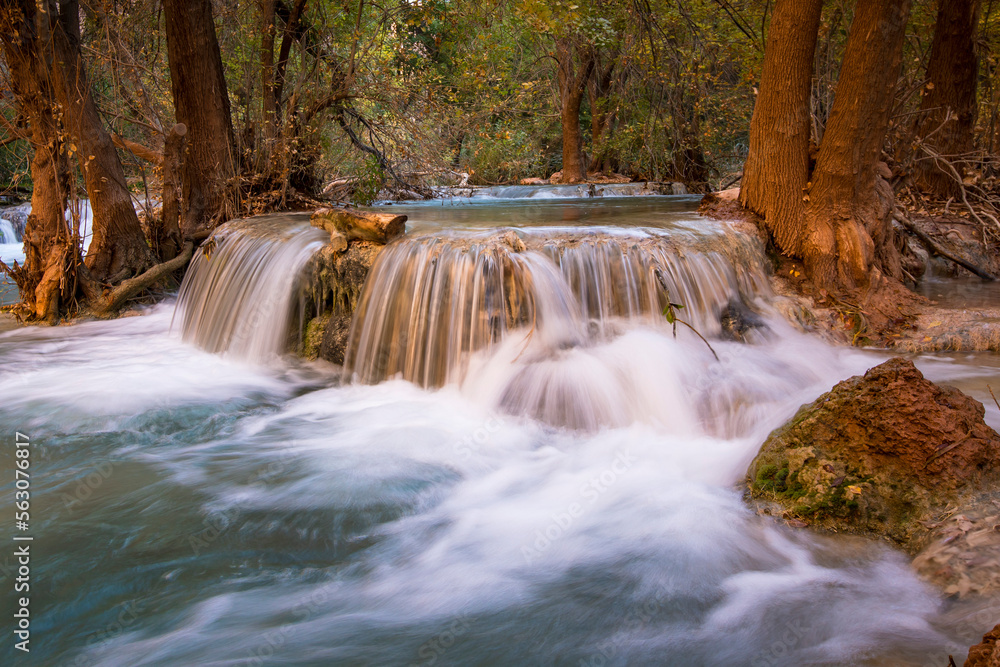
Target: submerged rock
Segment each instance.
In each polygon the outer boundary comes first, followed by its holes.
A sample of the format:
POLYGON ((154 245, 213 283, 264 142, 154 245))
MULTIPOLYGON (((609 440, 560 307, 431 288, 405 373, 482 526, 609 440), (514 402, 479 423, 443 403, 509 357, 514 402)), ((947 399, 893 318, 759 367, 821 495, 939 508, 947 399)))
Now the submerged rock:
POLYGON ((754 331, 767 332, 767 326, 763 319, 752 310, 740 299, 733 298, 723 309, 719 317, 723 339, 737 342, 746 343, 754 331))
POLYGON ((964 667, 1000 667, 1000 625, 997 625, 994 629, 985 635, 981 643, 971 648, 964 667))
POLYGON ((913 556, 916 571, 954 595, 1000 590, 1000 494, 997 490, 1000 436, 983 421, 984 406, 955 388, 939 386, 925 379, 910 361, 895 357, 861 375, 845 380, 811 404, 802 407, 793 419, 770 435, 749 469, 750 493, 755 498, 776 503, 783 515, 834 531, 889 538, 913 556))

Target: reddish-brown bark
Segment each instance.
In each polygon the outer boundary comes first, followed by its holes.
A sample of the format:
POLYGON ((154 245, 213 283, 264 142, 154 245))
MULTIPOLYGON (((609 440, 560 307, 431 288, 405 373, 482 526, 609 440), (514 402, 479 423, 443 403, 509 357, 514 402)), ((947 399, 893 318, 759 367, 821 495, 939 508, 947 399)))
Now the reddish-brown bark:
POLYGON ((850 293, 868 289, 878 270, 893 277, 901 277, 898 252, 891 240, 891 219, 894 203, 892 190, 879 174, 880 154, 888 126, 901 59, 903 41, 911 0, 858 0, 848 39, 834 101, 813 174, 803 231, 802 258, 810 278, 819 286, 838 292, 850 293))
POLYGON ((802 222, 805 210, 804 194, 809 178, 810 96, 814 57, 823 2, 819 0, 778 0, 770 26, 760 87, 751 122, 749 154, 744 167, 740 199, 742 205, 760 215, 780 250, 790 256, 800 256, 802 249, 802 222))
POLYGON ((585 180, 587 175, 587 168, 583 151, 583 136, 580 125, 580 111, 583 97, 594 69, 594 57, 591 47, 575 45, 570 38, 557 38, 555 44, 556 48, 557 70, 560 98, 560 110, 562 129, 563 156, 562 183, 573 183, 585 180))
POLYGON ((48 72, 50 60, 41 46, 36 25, 36 7, 31 0, 0 3, 0 39, 4 60, 10 74, 10 81, 20 112, 27 118, 30 130, 29 139, 34 151, 31 167, 33 187, 31 213, 26 224, 24 237, 25 263, 13 272, 24 303, 32 316, 44 320, 51 320, 58 315, 60 302, 73 297, 74 288, 71 280, 60 286, 58 278, 68 273, 79 257, 65 218, 67 195, 69 188, 69 164, 64 151, 59 124, 53 113, 55 106, 55 95, 49 83, 48 72))
MULTIPOLYGON (((980 0, 940 0, 927 73, 928 82, 921 101, 921 113, 914 126, 915 141, 927 140, 927 148, 946 159, 955 159, 974 150, 974 135, 978 112, 977 93, 979 62, 976 47, 980 0)), ((929 152, 916 148, 913 181, 918 188, 945 198, 959 195, 959 186, 951 172, 934 161, 929 152)), ((960 164, 958 170, 961 176, 962 169, 960 164)))
POLYGON ((63 111, 63 122, 72 139, 83 174, 93 213, 92 237, 86 259, 86 264, 92 277, 100 281, 119 281, 143 271, 154 263, 126 186, 124 171, 110 135, 105 128, 92 96, 90 85, 80 51, 79 5, 76 0, 56 4, 55 0, 48 0, 47 9, 53 54, 52 81, 57 99, 63 111))
POLYGON ((164 0, 165 25, 176 120, 186 126, 188 148, 183 167, 183 183, 180 229, 185 236, 191 236, 202 230, 210 229, 231 217, 237 209, 238 192, 234 153, 234 140, 229 99, 215 28, 210 0, 164 0))

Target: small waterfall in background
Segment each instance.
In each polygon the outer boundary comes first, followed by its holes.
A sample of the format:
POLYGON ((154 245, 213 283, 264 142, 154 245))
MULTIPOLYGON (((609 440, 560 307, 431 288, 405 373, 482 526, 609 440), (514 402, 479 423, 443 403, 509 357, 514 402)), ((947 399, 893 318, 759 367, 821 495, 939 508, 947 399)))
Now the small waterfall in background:
POLYGON ((13 244, 21 241, 21 237, 17 232, 12 222, 4 218, 0 218, 0 244, 13 244))
POLYGON ((172 330, 179 330, 183 339, 206 350, 257 363, 267 362, 287 349, 292 321, 299 299, 297 290, 303 271, 313 254, 329 240, 329 234, 310 226, 308 221, 290 222, 287 217, 277 217, 234 221, 219 228, 207 243, 196 253, 179 292, 172 330))
MULTIPOLYGON (((25 259, 22 242, 25 232, 27 221, 31 211, 31 202, 27 202, 20 204, 0 207, 0 259, 10 265, 14 262, 23 263, 25 259)), ((66 211, 66 219, 72 223, 78 215, 79 221, 79 230, 84 256, 87 252, 92 236, 92 224, 93 214, 89 199, 82 199, 77 202, 76 208, 71 204, 66 211)))

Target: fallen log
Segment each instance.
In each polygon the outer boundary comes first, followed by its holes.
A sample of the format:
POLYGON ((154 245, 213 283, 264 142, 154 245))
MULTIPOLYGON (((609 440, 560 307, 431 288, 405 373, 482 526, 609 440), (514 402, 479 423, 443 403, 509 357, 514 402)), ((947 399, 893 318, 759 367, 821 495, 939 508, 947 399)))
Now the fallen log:
POLYGON ((383 245, 404 234, 407 216, 381 213, 374 213, 338 208, 318 209, 311 217, 311 225, 324 229, 333 235, 340 234, 349 241, 354 240, 369 241, 383 245))
POLYGON ((917 227, 913 222, 897 211, 894 215, 895 219, 920 240, 929 251, 951 261, 968 270, 979 277, 991 281, 996 281, 997 278, 985 270, 977 266, 964 258, 949 252, 940 246, 929 236, 917 227))

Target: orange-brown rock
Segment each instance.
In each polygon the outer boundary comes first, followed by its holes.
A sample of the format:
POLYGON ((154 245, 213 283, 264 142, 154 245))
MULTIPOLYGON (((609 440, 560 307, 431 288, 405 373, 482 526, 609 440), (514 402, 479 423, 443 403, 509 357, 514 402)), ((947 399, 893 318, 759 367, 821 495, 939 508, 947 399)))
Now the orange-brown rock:
POLYGON ((939 386, 929 381, 907 360, 895 357, 863 375, 843 381, 811 404, 803 407, 790 422, 770 435, 749 470, 751 492, 756 496, 779 502, 790 515, 829 529, 873 536, 888 536, 912 553, 918 552, 928 531, 922 523, 962 491, 975 490, 986 477, 993 478, 1000 467, 1000 436, 983 421, 983 405, 954 388, 939 386))
POLYGON ((964 664, 964 667, 1000 667, 1000 625, 997 625, 994 629, 985 635, 981 643, 971 648, 967 659, 964 664))

